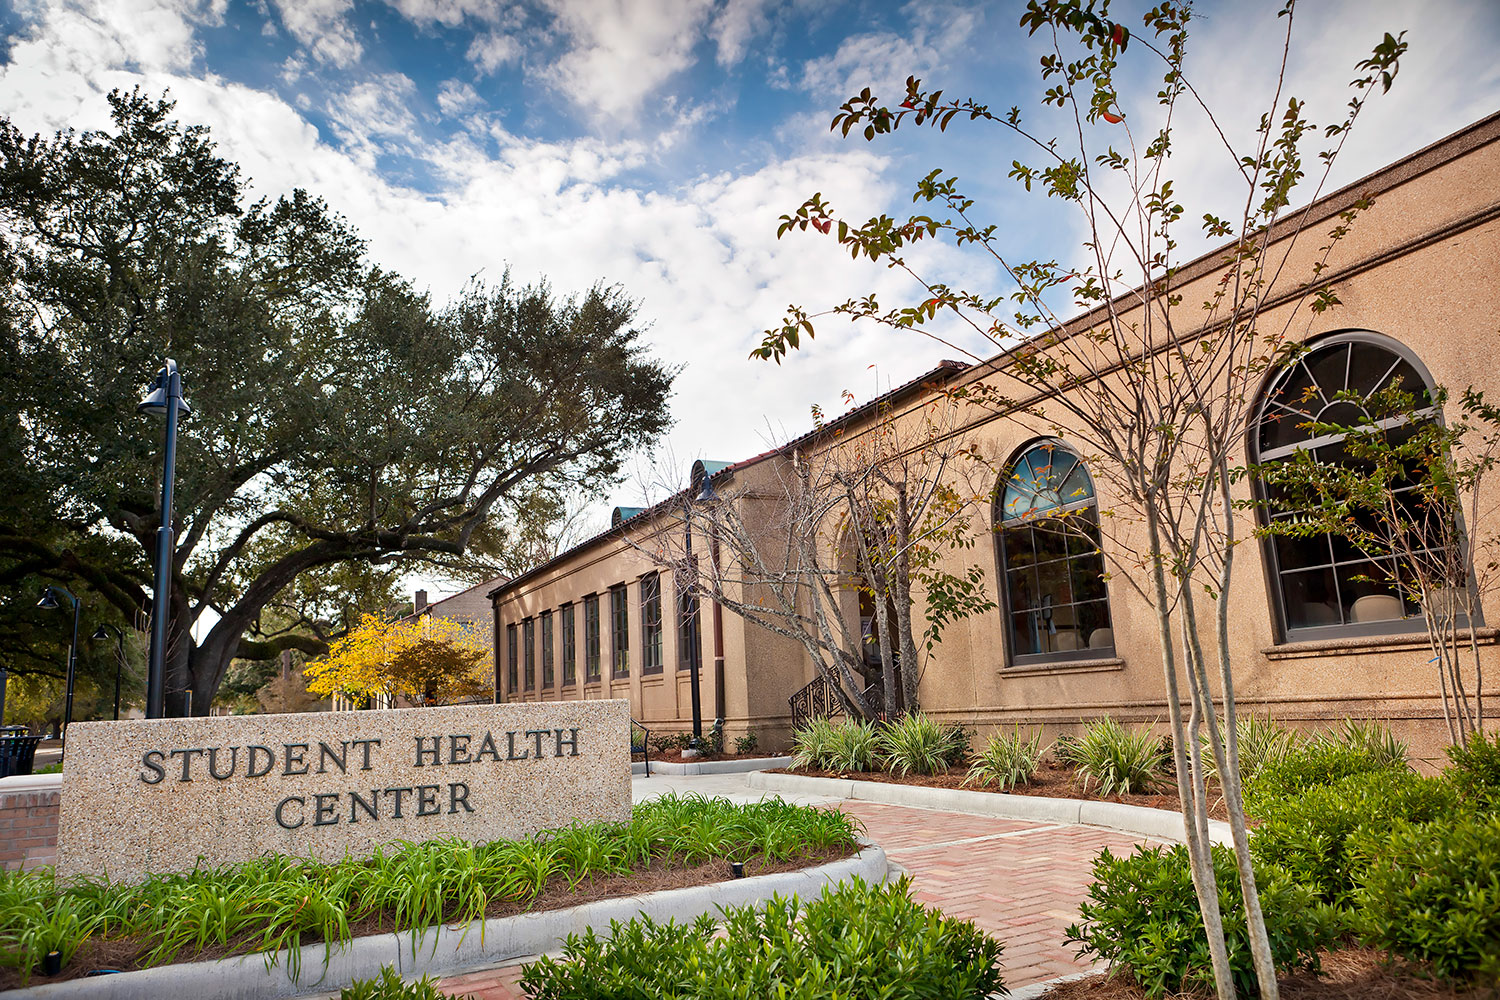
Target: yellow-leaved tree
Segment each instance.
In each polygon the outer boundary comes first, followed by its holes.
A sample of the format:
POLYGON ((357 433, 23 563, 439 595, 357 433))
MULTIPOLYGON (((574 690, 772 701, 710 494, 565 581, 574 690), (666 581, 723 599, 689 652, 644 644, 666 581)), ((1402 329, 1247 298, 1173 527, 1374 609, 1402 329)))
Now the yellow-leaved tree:
POLYGON ((382 694, 394 703, 398 697, 421 707, 484 697, 491 689, 488 638, 470 624, 425 615, 415 621, 385 622, 373 615, 365 615, 357 626, 330 646, 327 656, 309 663, 304 670, 309 693, 327 697, 341 695, 361 702, 382 694))

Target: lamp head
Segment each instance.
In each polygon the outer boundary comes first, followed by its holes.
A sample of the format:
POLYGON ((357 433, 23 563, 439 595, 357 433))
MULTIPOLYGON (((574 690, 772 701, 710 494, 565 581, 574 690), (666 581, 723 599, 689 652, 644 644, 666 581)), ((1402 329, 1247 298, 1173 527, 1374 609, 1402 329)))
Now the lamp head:
POLYGON ((170 396, 175 393, 179 408, 179 417, 191 416, 191 408, 181 394, 181 385, 175 360, 168 359, 164 368, 159 371, 151 384, 151 389, 147 396, 138 403, 137 412, 159 418, 166 418, 170 396))
POLYGON ((60 607, 55 591, 50 586, 43 589, 41 598, 37 603, 37 607, 47 610, 54 610, 60 607))
POLYGON ((96 641, 106 640, 108 637, 105 627, 101 623, 96 629, 90 637, 91 640, 96 641))

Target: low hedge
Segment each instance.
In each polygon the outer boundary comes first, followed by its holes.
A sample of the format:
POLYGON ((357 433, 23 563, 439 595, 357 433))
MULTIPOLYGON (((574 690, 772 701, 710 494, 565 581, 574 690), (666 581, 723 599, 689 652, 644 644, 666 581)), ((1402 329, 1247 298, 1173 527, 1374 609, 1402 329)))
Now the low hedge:
POLYGON ((638 1000, 746 1000, 771 996, 780 1000, 822 1000, 829 997, 878 997, 884 1000, 980 1000, 1002 990, 1001 945, 966 920, 949 918, 912 900, 908 878, 880 887, 856 879, 825 889, 819 898, 806 903, 778 896, 762 904, 725 909, 719 922, 707 914, 687 925, 657 923, 645 917, 614 923, 606 940, 592 930, 568 937, 561 959, 544 957, 527 967, 520 982, 531 1000, 638 1000))

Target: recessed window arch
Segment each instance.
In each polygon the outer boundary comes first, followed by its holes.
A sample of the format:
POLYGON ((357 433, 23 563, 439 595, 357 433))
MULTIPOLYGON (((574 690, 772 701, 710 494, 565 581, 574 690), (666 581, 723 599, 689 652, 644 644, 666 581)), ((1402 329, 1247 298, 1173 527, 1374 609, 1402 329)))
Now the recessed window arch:
MULTIPOLYGON (((1348 462, 1342 435, 1315 435, 1308 425, 1314 422, 1354 425, 1369 419, 1358 403, 1340 394, 1369 395, 1399 383, 1401 390, 1422 396, 1433 389, 1432 379, 1416 355, 1392 338, 1360 329, 1325 336, 1269 380, 1250 440, 1253 460, 1261 464, 1287 458, 1299 451, 1311 450, 1317 459, 1331 463, 1348 462)), ((1283 640, 1295 641, 1407 632, 1420 628, 1420 607, 1404 598, 1392 583, 1399 568, 1393 557, 1366 553, 1342 535, 1324 533, 1308 537, 1273 534, 1265 546, 1269 587, 1283 640)), ((1261 516, 1272 521, 1299 517, 1297 510, 1277 505, 1275 493, 1257 483, 1261 497, 1267 502, 1261 516)), ((1402 418, 1375 422, 1389 433, 1401 433, 1402 418)), ((1428 419, 1441 419, 1435 407, 1427 412, 1428 419)))
POLYGON ((1079 456, 1058 440, 1043 440, 1024 447, 1009 465, 997 490, 995 516, 1005 625, 1011 663, 1016 666, 1114 656, 1115 648, 1102 556, 1099 546, 1098 510, 1092 480, 1079 456))

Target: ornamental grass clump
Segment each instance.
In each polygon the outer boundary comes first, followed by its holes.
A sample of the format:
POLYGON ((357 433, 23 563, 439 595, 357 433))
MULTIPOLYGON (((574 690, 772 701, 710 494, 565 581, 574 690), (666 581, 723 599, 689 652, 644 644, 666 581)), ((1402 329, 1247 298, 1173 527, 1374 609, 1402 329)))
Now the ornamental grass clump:
POLYGON ((779 896, 763 903, 725 909, 720 920, 705 914, 689 924, 658 923, 643 915, 626 923, 612 922, 609 935, 603 938, 592 929, 568 937, 560 959, 545 956, 525 968, 520 984, 532 1000, 571 1000, 578 997, 647 997, 663 1000, 737 1000, 772 996, 785 1000, 822 1000, 827 997, 880 997, 889 1000, 981 1000, 1002 991, 1001 945, 966 920, 950 918, 911 899, 909 878, 872 886, 857 878, 824 889, 819 897, 806 902, 779 896))
POLYGON ((1088 725, 1080 736, 1058 742, 1054 752, 1060 760, 1073 766, 1086 792, 1093 784, 1101 797, 1113 794, 1137 794, 1147 792, 1163 776, 1168 754, 1161 738, 1147 725, 1128 731, 1112 718, 1106 716, 1088 725))
POLYGON ((793 732, 791 744, 792 754, 792 768, 797 769, 831 769, 830 763, 835 751, 835 744, 838 737, 838 726, 832 719, 825 717, 814 717, 793 732))
MULTIPOLYGON (((1258 717, 1253 714, 1239 715, 1236 722, 1236 740, 1241 781, 1248 782, 1266 766, 1282 760, 1300 745, 1296 732, 1272 720, 1269 716, 1258 717)), ((1205 730, 1199 737, 1201 751, 1200 755, 1206 780, 1218 781, 1219 775, 1208 734, 1205 730)), ((1221 720, 1218 724, 1222 745, 1226 738, 1226 730, 1221 720)))
POLYGON ((162 965, 213 947, 241 954, 287 952, 288 971, 299 976, 303 941, 346 942, 352 926, 373 917, 382 928, 413 932, 418 942, 430 926, 481 919, 496 902, 528 910, 542 893, 559 888, 573 890, 590 877, 629 875, 656 864, 679 869, 721 859, 778 863, 856 849, 855 822, 839 812, 792 805, 776 799, 741 806, 700 796, 666 796, 635 806, 630 823, 579 823, 519 840, 472 844, 452 838, 419 843, 399 842, 377 849, 371 858, 327 863, 310 858, 267 856, 237 865, 152 876, 136 884, 113 884, 102 878, 57 885, 50 870, 0 873, 0 966, 18 969, 25 978, 49 951, 61 951, 65 964, 89 938, 130 940, 139 947, 139 966, 162 965))
POLYGON ((998 731, 991 736, 971 766, 963 784, 995 785, 1007 791, 1019 784, 1029 784, 1039 768, 1044 753, 1041 730, 1033 730, 1024 737, 1018 724, 1012 733, 998 731))
POLYGON ((827 750, 826 765, 828 770, 847 772, 861 772, 873 770, 877 764, 878 736, 874 723, 861 720, 848 720, 834 727, 827 750))
POLYGON ((879 753, 886 769, 904 776, 911 774, 930 775, 946 770, 954 753, 955 731, 952 727, 945 727, 921 713, 914 713, 887 724, 879 730, 877 742, 879 753))

